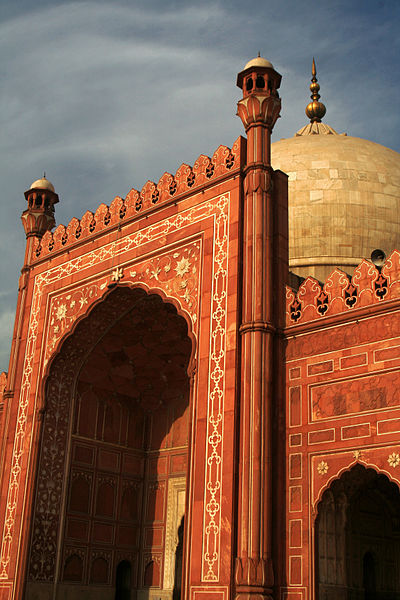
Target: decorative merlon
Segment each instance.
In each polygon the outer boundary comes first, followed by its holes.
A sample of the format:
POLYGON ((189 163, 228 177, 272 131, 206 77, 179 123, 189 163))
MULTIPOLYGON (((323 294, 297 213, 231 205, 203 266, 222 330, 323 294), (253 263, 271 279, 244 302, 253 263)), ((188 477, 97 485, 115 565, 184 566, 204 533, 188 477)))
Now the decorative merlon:
POLYGON ((141 191, 132 188, 125 198, 115 197, 109 206, 103 203, 98 208, 95 213, 87 211, 80 220, 73 218, 67 226, 61 224, 52 232, 48 230, 38 242, 34 250, 33 260, 41 259, 50 254, 70 246, 108 228, 114 227, 122 222, 154 208, 162 203, 177 199, 219 178, 227 175, 244 166, 246 155, 245 148, 246 140, 240 136, 235 142, 231 149, 222 145, 216 150, 211 159, 207 156, 201 154, 192 167, 186 164, 181 165, 174 176, 169 173, 164 173, 157 184, 150 181, 146 182, 141 191))
POLYGON ((394 250, 388 258, 380 271, 371 261, 363 260, 355 269, 352 277, 336 268, 323 284, 311 277, 306 278, 301 284, 297 293, 287 286, 286 301, 286 326, 310 322, 341 313, 347 312, 389 300, 400 299, 400 251, 394 250))

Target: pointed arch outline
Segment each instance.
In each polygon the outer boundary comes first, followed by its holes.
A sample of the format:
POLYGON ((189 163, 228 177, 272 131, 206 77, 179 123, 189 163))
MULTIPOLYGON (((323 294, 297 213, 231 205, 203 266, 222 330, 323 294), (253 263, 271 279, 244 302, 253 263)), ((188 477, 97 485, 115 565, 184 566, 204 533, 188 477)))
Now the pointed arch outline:
MULTIPOLYGON (((132 285, 128 282, 108 288, 100 298, 94 300, 84 313, 77 318, 72 329, 60 340, 58 351, 49 362, 47 376, 42 378, 42 440, 48 431, 52 429, 51 440, 58 450, 50 456, 40 450, 38 454, 36 488, 33 500, 31 549, 28 564, 28 581, 57 581, 62 569, 61 560, 61 546, 64 525, 63 521, 66 483, 65 474, 70 461, 68 447, 72 424, 73 400, 82 366, 92 350, 100 342, 110 329, 139 304, 152 296, 157 296, 163 304, 172 305, 177 316, 184 320, 186 327, 186 336, 191 340, 191 351, 187 371, 188 381, 195 375, 194 363, 196 356, 196 342, 190 323, 175 300, 164 301, 166 294, 156 292, 143 285, 132 285), (49 514, 46 483, 51 477, 55 479, 53 493, 58 499, 60 510, 57 514, 49 514), (55 532, 53 545, 48 543, 48 535, 43 535, 40 526, 41 514, 46 514, 47 521, 51 521, 55 532), (78 334, 85 340, 85 344, 75 344, 78 334), (96 328, 96 323, 100 323, 100 333, 96 328), (39 555, 47 558, 39 561, 39 555)), ((193 401, 189 395, 189 405, 193 401)))
POLYGON ((316 519, 318 515, 318 508, 322 501, 324 493, 331 487, 334 482, 340 480, 340 479, 344 473, 349 472, 358 465, 362 466, 367 470, 373 471, 378 475, 385 475, 390 482, 396 485, 400 492, 400 479, 396 479, 389 471, 374 464, 361 459, 354 459, 351 463, 339 469, 335 474, 331 475, 324 485, 321 486, 318 492, 316 499, 312 502, 311 511, 311 521, 313 528, 315 525, 316 519))
MULTIPOLYGON (((388 484, 393 484, 396 488, 397 492, 400 497, 400 481, 393 477, 390 472, 377 466, 377 465, 355 457, 351 463, 341 468, 333 475, 329 479, 320 489, 315 502, 311 504, 309 513, 311 534, 310 539, 309 554, 311 582, 312 597, 316 597, 317 587, 316 574, 317 576, 317 556, 316 552, 318 523, 317 520, 321 513, 320 509, 324 500, 324 495, 330 492, 333 497, 332 485, 340 480, 346 473, 350 474, 358 466, 363 468, 366 474, 369 471, 375 474, 376 477, 383 476, 386 480, 388 484)), ((390 509, 387 499, 381 496, 381 500, 385 506, 385 509, 390 513, 390 509)), ((392 518, 391 514, 387 514, 388 518, 392 518)), ((390 446, 384 449, 390 449, 390 446)))
POLYGON ((85 316, 90 313, 90 308, 99 301, 107 298, 112 288, 128 286, 132 288, 141 287, 149 294, 154 293, 158 295, 165 301, 174 305, 177 311, 187 322, 192 342, 195 341, 200 317, 200 279, 202 272, 202 236, 195 235, 185 239, 184 244, 173 244, 164 252, 157 252, 147 256, 114 265, 113 277, 118 270, 122 272, 123 282, 120 278, 115 282, 111 281, 111 268, 105 269, 95 277, 80 281, 78 285, 65 287, 50 298, 45 317, 45 332, 41 342, 41 373, 38 387, 39 397, 39 405, 44 392, 44 382, 49 372, 49 364, 61 349, 61 344, 85 316), (163 278, 158 276, 163 272, 163 278), (157 281, 160 285, 153 285, 157 281))
MULTIPOLYGON (((150 286, 142 281, 134 282, 126 281, 107 287, 101 296, 94 298, 92 302, 83 313, 77 316, 69 330, 64 332, 56 344, 45 366, 41 379, 39 395, 39 404, 37 408, 39 412, 43 413, 46 408, 45 404, 46 400, 46 388, 52 367, 63 346, 67 340, 75 335, 77 330, 82 322, 91 316, 98 306, 107 301, 114 291, 120 289, 129 289, 131 290, 140 289, 144 291, 149 298, 152 295, 159 296, 164 303, 172 305, 176 309, 177 315, 181 317, 185 320, 187 327, 187 335, 191 341, 192 347, 187 369, 187 374, 189 378, 193 377, 196 370, 197 350, 197 337, 194 331, 194 325, 193 320, 189 312, 184 309, 178 298, 167 294, 162 288, 155 286, 150 286)), ((110 324, 109 328, 113 327, 117 321, 134 307, 130 307, 125 313, 120 315, 114 323, 110 324)), ((97 344, 107 332, 107 330, 97 339, 97 344)), ((90 353, 93 347, 88 350, 86 357, 90 353)))

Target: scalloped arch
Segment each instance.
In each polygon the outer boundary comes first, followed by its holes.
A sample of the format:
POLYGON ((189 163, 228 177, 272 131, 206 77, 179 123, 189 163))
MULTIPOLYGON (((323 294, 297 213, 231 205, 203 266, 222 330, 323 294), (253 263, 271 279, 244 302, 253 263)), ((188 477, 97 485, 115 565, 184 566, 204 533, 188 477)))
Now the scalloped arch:
POLYGON ((357 460, 355 459, 351 464, 341 468, 333 475, 326 482, 320 489, 317 497, 313 503, 312 511, 313 515, 313 519, 314 523, 318 515, 318 508, 323 499, 324 493, 329 490, 334 482, 340 480, 345 473, 350 473, 357 465, 363 467, 366 471, 370 470, 375 472, 378 475, 384 476, 392 483, 396 485, 400 493, 400 481, 394 478, 389 471, 380 468, 376 465, 371 463, 364 463, 364 461, 357 460))
MULTIPOLYGON (((70 330, 66 332, 58 341, 48 361, 44 372, 41 386, 42 392, 41 397, 44 398, 47 381, 51 373, 52 365, 61 351, 63 346, 69 338, 74 337, 81 323, 90 317, 93 312, 98 307, 108 300, 117 290, 128 289, 133 291, 139 289, 145 292, 147 296, 156 295, 160 297, 164 303, 173 305, 178 315, 185 320, 187 327, 187 334, 192 344, 191 354, 188 366, 188 376, 191 376, 195 367, 196 354, 197 346, 196 337, 193 331, 193 325, 192 320, 188 312, 183 309, 179 301, 172 296, 168 296, 161 288, 148 286, 145 282, 140 282, 133 284, 129 282, 123 283, 122 282, 117 285, 105 290, 102 296, 93 300, 85 312, 77 317, 70 330)), ((123 316, 121 314, 117 320, 123 316)))

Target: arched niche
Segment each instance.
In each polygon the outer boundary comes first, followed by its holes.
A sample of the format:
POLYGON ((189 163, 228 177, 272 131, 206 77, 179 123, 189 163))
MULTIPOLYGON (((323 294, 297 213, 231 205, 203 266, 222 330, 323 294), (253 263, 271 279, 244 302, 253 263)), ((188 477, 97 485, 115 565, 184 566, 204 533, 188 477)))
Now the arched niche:
POLYGON ((400 598, 400 492, 398 486, 385 475, 358 464, 334 481, 324 493, 318 505, 318 510, 315 526, 315 596, 317 600, 333 600, 337 598, 367 600, 396 600, 400 598))
POLYGON ((172 535, 167 530, 168 503, 176 480, 185 483, 189 439, 190 385, 188 373, 192 371, 194 352, 193 338, 187 321, 172 303, 141 288, 116 287, 80 321, 52 361, 46 387, 42 442, 40 450, 28 581, 38 583, 59 585, 67 599, 73 595, 64 576, 66 559, 78 548, 84 565, 79 583, 83 589, 95 584, 108 587, 111 599, 114 589, 116 560, 124 553, 132 566, 132 589, 144 590, 148 582, 164 591, 163 581, 168 579, 172 598, 171 578, 165 576, 163 565, 170 564, 164 553, 171 550, 165 541, 172 535), (149 578, 147 556, 151 556, 160 576, 149 578), (51 548, 48 544, 49 534, 54 543, 51 548))

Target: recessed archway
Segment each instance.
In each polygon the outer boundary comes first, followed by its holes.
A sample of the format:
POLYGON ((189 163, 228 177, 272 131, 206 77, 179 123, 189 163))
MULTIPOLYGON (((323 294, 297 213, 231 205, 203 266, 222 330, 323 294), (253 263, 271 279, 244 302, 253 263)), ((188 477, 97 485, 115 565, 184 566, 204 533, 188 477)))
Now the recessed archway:
POLYGON ((318 514, 315 526, 316 599, 321 600, 351 599, 368 600, 396 600, 400 598, 400 494, 398 486, 384 475, 358 464, 332 483, 324 493, 318 507, 318 514))
POLYGON ((43 525, 42 468, 51 464, 60 471, 53 477, 66 480, 59 494, 53 497, 54 505, 58 501, 61 514, 56 542, 53 580, 68 600, 86 589, 113 600, 116 594, 128 597, 128 579, 134 598, 152 598, 158 589, 166 598, 173 595, 174 581, 167 569, 174 569, 175 546, 167 541, 178 537, 186 475, 189 437, 190 389, 188 371, 193 353, 193 346, 187 322, 172 304, 164 301, 156 294, 147 294, 143 289, 121 288, 116 289, 87 316, 64 343, 50 370, 46 393, 46 410, 38 482, 35 517, 31 550, 30 573, 41 576, 37 571, 35 535, 43 525), (57 461, 48 451, 54 437, 66 459, 57 461), (122 565, 131 566, 122 573, 122 565))

